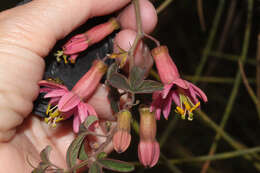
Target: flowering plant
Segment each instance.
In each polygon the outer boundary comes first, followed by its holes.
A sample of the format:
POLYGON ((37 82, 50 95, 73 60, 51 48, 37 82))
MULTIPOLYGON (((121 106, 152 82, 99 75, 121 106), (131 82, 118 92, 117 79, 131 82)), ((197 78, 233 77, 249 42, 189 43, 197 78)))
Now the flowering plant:
MULTIPOLYGON (((84 166, 88 168, 90 173, 100 172, 104 169, 108 169, 121 172, 129 172, 134 170, 134 166, 129 163, 108 158, 107 157, 106 147, 112 144, 115 151, 119 153, 125 152, 131 144, 131 121, 136 115, 132 116, 134 108, 139 107, 140 126, 139 130, 140 140, 138 147, 138 156, 140 163, 146 167, 152 167, 156 165, 160 156, 160 146, 156 139, 157 123, 156 119, 159 120, 162 112, 165 118, 168 119, 173 100, 176 106, 175 110, 184 119, 187 114, 190 121, 193 117, 193 111, 200 106, 199 98, 206 102, 207 98, 203 91, 191 83, 181 78, 177 68, 169 54, 167 47, 160 45, 159 41, 143 32, 140 15, 139 4, 138 0, 133 0, 133 3, 136 8, 137 34, 135 40, 128 51, 116 46, 119 50, 107 55, 104 59, 95 60, 90 68, 75 85, 71 90, 61 83, 54 80, 45 80, 39 81, 40 91, 48 101, 48 106, 46 112, 45 122, 55 128, 58 122, 69 120, 73 116, 73 130, 76 135, 76 137, 70 145, 68 149, 66 158, 68 169, 60 168, 49 161, 50 146, 46 147, 41 153, 42 160, 33 172, 45 172, 51 170, 65 173, 74 172, 84 166), (102 77, 105 77, 105 87, 107 88, 109 103, 116 121, 111 120, 104 122, 103 117, 98 113, 99 111, 95 104, 90 103, 91 98, 95 95, 98 88, 102 82, 102 77), (147 65, 147 61, 152 58, 151 62, 155 61, 161 81, 147 80, 151 65, 147 65), (139 95, 149 95, 153 95, 153 99, 149 101, 149 105, 142 104, 138 106, 141 101, 135 98, 139 95), (148 38, 155 42, 156 46, 151 52, 142 41, 144 37, 148 38), (107 65, 107 59, 116 59, 111 65, 107 65), (106 139, 101 142, 93 142, 97 137, 106 139), (102 134, 97 131, 102 128, 106 129, 106 133, 102 134), (138 58, 144 61, 137 61, 138 58), (143 49, 139 47, 142 45, 143 49)), ((84 33, 74 36, 63 46, 63 50, 56 54, 58 62, 62 56, 66 65, 68 60, 72 63, 77 63, 76 59, 81 51, 85 51, 89 46, 98 42, 115 30, 119 28, 120 23, 115 17, 107 22, 96 26, 84 33)))

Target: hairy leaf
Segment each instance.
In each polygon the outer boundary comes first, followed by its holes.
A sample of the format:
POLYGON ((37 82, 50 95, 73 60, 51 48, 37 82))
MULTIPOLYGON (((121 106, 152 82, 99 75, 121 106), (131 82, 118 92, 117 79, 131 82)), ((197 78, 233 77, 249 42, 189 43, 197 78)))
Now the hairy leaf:
POLYGON ((154 81, 150 80, 147 80, 143 81, 143 82, 139 88, 133 91, 135 93, 151 93, 159 90, 163 90, 163 84, 162 84, 159 82, 154 81))
POLYGON ((116 88, 112 87, 110 87, 110 91, 109 92, 108 97, 110 104, 111 107, 114 112, 115 113, 119 112, 119 106, 120 94, 116 88))
POLYGON ((141 67, 134 66, 131 70, 129 79, 130 85, 133 90, 137 88, 139 88, 143 81, 144 80, 145 70, 140 68, 141 67))
POLYGON ((88 116, 86 120, 84 122, 84 127, 87 129, 94 123, 97 121, 98 121, 98 117, 93 115, 89 115, 91 116, 88 116))
POLYGON ((82 144, 85 137, 86 137, 87 133, 80 133, 73 141, 70 145, 67 151, 66 160, 68 167, 71 168, 74 166, 75 166, 77 158, 79 154, 80 148, 82 144))
POLYGON ((48 145, 48 146, 43 149, 40 153, 40 157, 44 163, 50 163, 49 156, 52 149, 51 146, 48 145))
POLYGON ((122 172, 130 172, 134 170, 134 165, 133 165, 129 163, 117 160, 109 159, 101 159, 97 161, 104 167, 104 168, 115 171, 122 172))
POLYGON ((114 63, 110 65, 107 71, 106 79, 109 80, 112 74, 116 73, 118 68, 117 69, 117 65, 118 64, 114 63))
POLYGON ((109 84, 113 86, 115 88, 124 89, 122 90, 128 91, 130 90, 130 86, 126 77, 118 73, 113 73, 108 80, 109 84))
POLYGON ((86 149, 84 143, 84 142, 83 140, 81 147, 80 146, 79 157, 78 155, 79 160, 87 160, 88 158, 88 154, 87 156, 86 149))
POLYGON ((88 173, 102 173, 103 171, 102 172, 102 167, 95 162, 94 162, 89 169, 88 173))

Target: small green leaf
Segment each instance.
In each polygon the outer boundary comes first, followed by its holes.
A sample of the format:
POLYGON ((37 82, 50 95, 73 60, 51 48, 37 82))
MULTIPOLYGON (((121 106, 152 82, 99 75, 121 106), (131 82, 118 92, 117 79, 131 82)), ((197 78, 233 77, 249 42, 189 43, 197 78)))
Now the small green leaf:
POLYGON ((73 141, 70 145, 67 151, 66 157, 66 161, 69 168, 73 168, 71 167, 75 166, 76 162, 77 159, 79 154, 80 148, 83 142, 85 137, 86 137, 87 133, 80 133, 73 141))
POLYGON ((102 159, 106 157, 107 157, 107 153, 106 152, 102 152, 100 153, 99 153, 97 157, 98 159, 102 159))
POLYGON ((117 160, 109 159, 101 159, 97 161, 104 167, 104 168, 115 171, 122 172, 130 172, 134 170, 134 165, 133 165, 129 163, 117 160))
POLYGON ((117 72, 117 70, 118 68, 116 63, 114 63, 110 65, 107 71, 106 79, 108 79, 109 80, 112 74, 117 72))
POLYGON ((139 67, 135 66, 131 69, 131 70, 129 78, 131 88, 134 90, 134 89, 139 88, 139 87, 142 83, 144 79, 145 70, 139 67))
POLYGON ((86 149, 84 143, 85 142, 83 142, 80 148, 79 157, 78 156, 79 160, 87 160, 88 158, 88 154, 87 156, 86 149))
POLYGON ((39 168, 43 170, 46 170, 49 166, 50 168, 50 164, 45 162, 40 162, 38 168, 39 168))
POLYGON ((98 117, 93 115, 89 115, 91 116, 88 116, 86 120, 84 122, 84 127, 87 129, 94 123, 97 121, 98 121, 98 117))
POLYGON ((115 88, 124 89, 122 90, 128 91, 130 90, 130 86, 126 77, 118 73, 113 73, 108 80, 109 84, 113 86, 115 88))
POLYGON ((102 173, 103 171, 102 172, 102 167, 95 162, 94 162, 89 169, 88 173, 102 173))
POLYGON ((162 83, 150 80, 147 80, 143 81, 143 82, 139 88, 131 92, 138 93, 151 93, 159 90, 163 90, 163 85, 162 83))
POLYGON ((51 146, 48 145, 48 146, 43 149, 40 153, 40 157, 44 163, 50 163, 49 156, 52 149, 51 146))
POLYGON ((111 86, 109 92, 108 97, 110 104, 111 107, 114 112, 115 113, 119 112, 119 106, 120 94, 116 88, 112 87, 111 86))

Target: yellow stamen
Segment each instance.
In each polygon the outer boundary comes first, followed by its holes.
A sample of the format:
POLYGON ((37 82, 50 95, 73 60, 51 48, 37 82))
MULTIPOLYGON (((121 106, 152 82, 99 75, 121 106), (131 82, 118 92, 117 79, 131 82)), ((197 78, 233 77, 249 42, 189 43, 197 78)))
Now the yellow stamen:
POLYGON ((186 110, 190 111, 191 109, 191 107, 189 103, 187 102, 189 101, 184 101, 183 103, 186 109, 186 110))
POLYGON ((67 56, 65 55, 62 56, 64 60, 65 65, 66 64, 68 64, 67 56))
POLYGON ((190 111, 191 112, 198 108, 200 106, 200 102, 197 102, 196 105, 191 108, 190 111))
POLYGON ((178 106, 177 106, 175 110, 175 112, 181 115, 182 119, 186 119, 185 118, 186 111, 181 108, 178 106))

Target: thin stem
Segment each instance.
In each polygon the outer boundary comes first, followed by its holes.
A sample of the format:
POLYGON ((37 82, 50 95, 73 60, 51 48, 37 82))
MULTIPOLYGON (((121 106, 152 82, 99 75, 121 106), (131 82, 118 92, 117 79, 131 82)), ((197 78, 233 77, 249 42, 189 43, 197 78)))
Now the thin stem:
POLYGON ((230 159, 231 158, 242 156, 254 153, 260 152, 260 148, 259 146, 257 147, 236 151, 222 153, 220 154, 216 154, 212 156, 203 156, 190 158, 184 159, 178 159, 168 160, 173 164, 177 164, 191 162, 199 162, 216 160, 230 159))
POLYGON ((165 8, 173 2, 173 0, 166 0, 157 8, 156 9, 157 14, 161 13, 165 8))
MULTIPOLYGON (((237 63, 237 62, 240 58, 240 55, 227 54, 220 52, 216 51, 212 51, 208 54, 211 56, 213 56, 219 58, 225 59, 231 61, 233 61, 237 63)), ((254 65, 255 67, 256 63, 256 60, 255 60, 251 58, 247 58, 244 63, 246 63, 250 65, 254 65)))
POLYGON ((197 7, 199 19, 201 27, 203 31, 206 31, 206 27, 204 15, 203 10, 203 0, 197 0, 197 7))
POLYGON ((257 61, 256 65, 257 63, 256 68, 256 72, 257 88, 257 96, 259 101, 260 99, 260 34, 258 34, 257 48, 257 52, 256 61, 257 61))
POLYGON ((131 71, 131 70, 134 65, 134 54, 138 45, 140 41, 144 36, 142 28, 141 14, 140 11, 139 0, 132 0, 132 2, 135 8, 136 21, 137 27, 137 34, 133 44, 130 49, 129 52, 129 71, 131 71))
MULTIPOLYGON (((235 82, 230 96, 224 113, 222 117, 223 117, 222 122, 221 120, 220 126, 223 130, 230 116, 231 112, 233 108, 234 102, 237 96, 239 88, 241 82, 241 78, 240 71, 238 70, 235 78, 235 82)), ((244 61, 246 58, 247 53, 249 45, 250 35, 252 18, 253 2, 253 0, 249 0, 248 3, 248 10, 247 23, 245 32, 244 39, 243 47, 241 57, 241 62, 245 62, 244 61)), ((218 142, 220 140, 221 136, 218 132, 214 139, 214 141, 211 147, 210 148, 209 155, 213 155, 215 152, 217 148, 218 142)), ((256 167, 256 168, 260 170, 259 165, 258 163, 256 167)), ((250 156, 249 160, 253 159, 250 156)))
POLYGON ((258 99, 253 90, 249 84, 248 80, 244 71, 243 65, 242 64, 240 60, 239 62, 239 67, 243 81, 244 84, 250 96, 254 103, 255 103, 259 118, 260 120, 260 105, 258 99))
POLYGON ((203 55, 197 68, 195 72, 195 79, 194 77, 193 81, 195 84, 198 80, 199 75, 200 76, 205 65, 210 52, 212 48, 217 30, 218 26, 220 22, 221 15, 224 9, 225 1, 226 0, 220 0, 216 14, 216 15, 214 19, 213 25, 211 29, 209 37, 205 48, 203 52, 203 55))

